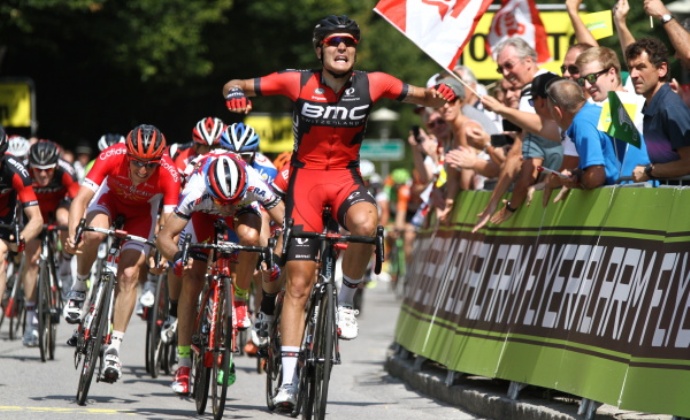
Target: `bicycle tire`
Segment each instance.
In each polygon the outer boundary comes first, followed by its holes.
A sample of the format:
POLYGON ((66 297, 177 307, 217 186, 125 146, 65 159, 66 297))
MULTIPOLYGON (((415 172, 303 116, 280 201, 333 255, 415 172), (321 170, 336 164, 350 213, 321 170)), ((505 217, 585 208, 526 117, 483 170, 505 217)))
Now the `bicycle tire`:
POLYGON ((61 312, 62 295, 57 278, 57 271, 54 258, 52 256, 52 252, 48 263, 49 283, 48 282, 49 289, 48 293, 49 297, 49 310, 50 326, 49 330, 50 338, 50 342, 48 348, 48 356, 49 360, 55 360, 55 352, 57 340, 57 333, 58 325, 60 321, 61 312))
POLYGON ((222 293, 218 293, 218 301, 217 308, 222 308, 214 320, 216 326, 215 333, 216 334, 212 373, 211 377, 212 381, 211 391, 214 420, 220 420, 223 416, 225 408, 228 386, 228 379, 231 373, 232 352, 234 348, 234 341, 236 338, 236 331, 233 327, 232 306, 233 307, 231 278, 226 277, 222 277, 222 293), (219 384, 217 379, 222 372, 223 381, 219 384))
POLYGON ((39 262, 39 270, 36 288, 37 288, 37 301, 38 333, 38 341, 40 352, 41 361, 46 362, 49 357, 49 352, 51 336, 50 332, 51 326, 50 300, 49 291, 49 286, 50 282, 49 275, 49 271, 46 260, 39 262))
POLYGON ((305 327, 297 365, 299 370, 298 374, 299 380, 297 401, 291 415, 295 417, 302 413, 304 418, 311 418, 311 414, 313 410, 314 398, 314 394, 311 389, 313 384, 314 366, 312 362, 314 359, 314 354, 313 339, 315 335, 318 307, 317 307, 315 294, 320 292, 316 290, 314 285, 310 297, 309 309, 306 315, 305 327))
POLYGON ((78 405, 85 405, 92 380, 96 364, 100 361, 100 355, 106 329, 108 308, 109 304, 105 300, 110 294, 107 284, 108 280, 102 279, 98 286, 96 298, 93 300, 103 302, 102 308, 88 308, 93 311, 92 316, 90 333, 90 337, 88 341, 85 345, 84 353, 80 362, 81 366, 78 388, 76 397, 78 405))
POLYGON ((270 411, 274 411, 276 407, 274 401, 282 380, 282 362, 281 347, 280 324, 282 309, 282 293, 277 297, 277 301, 274 314, 275 318, 274 322, 269 331, 269 336, 268 343, 265 349, 265 357, 257 357, 261 361, 265 361, 264 369, 266 373, 266 400, 267 406, 270 411))
POLYGON ((310 392, 309 399, 312 410, 311 414, 304 417, 307 420, 313 417, 317 420, 322 420, 326 417, 326 412, 330 375, 332 370, 334 342, 337 338, 335 327, 335 296, 334 285, 330 283, 325 283, 320 297, 318 317, 316 323, 313 347, 313 373, 312 382, 309 388, 310 392))
POLYGON ((22 336, 23 332, 25 329, 25 320, 26 316, 23 292, 19 291, 15 297, 13 302, 14 308, 14 316, 10 317, 10 339, 14 340, 22 336))
POLYGON ((199 321, 195 333, 198 343, 197 342, 198 351, 193 352, 193 364, 192 368, 193 372, 193 394, 195 401, 196 409, 198 414, 204 414, 206 408, 209 390, 210 373, 205 363, 206 355, 206 346, 208 341, 207 332, 203 331, 209 331, 207 312, 209 308, 208 303, 208 294, 204 291, 198 317, 199 321))
POLYGON ((161 338, 161 333, 162 327, 168 315, 168 297, 167 280, 162 274, 157 280, 154 305, 149 312, 149 316, 147 320, 146 359, 148 371, 154 379, 158 377, 160 373, 163 357, 165 356, 164 345, 161 338))

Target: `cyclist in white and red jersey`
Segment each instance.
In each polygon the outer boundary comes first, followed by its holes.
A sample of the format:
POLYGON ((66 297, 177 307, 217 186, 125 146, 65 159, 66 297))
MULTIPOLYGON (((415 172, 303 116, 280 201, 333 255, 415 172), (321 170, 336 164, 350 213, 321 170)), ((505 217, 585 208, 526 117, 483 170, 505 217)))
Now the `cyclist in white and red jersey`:
MULTIPOLYGON (((77 194, 79 187, 75 172, 70 164, 59 158, 59 145, 49 140, 40 140, 30 147, 28 159, 33 188, 37 198, 40 211, 45 223, 56 223, 63 226, 67 226, 68 210, 71 201, 77 194)), ((40 240, 37 238, 26 243, 26 258, 22 273, 25 298, 26 316, 26 324, 23 344, 28 347, 37 346, 39 341, 38 322, 36 315, 36 287, 39 268, 40 246, 40 240)), ((58 276, 64 279, 71 275, 70 263, 72 255, 64 256, 60 253, 60 261, 58 276)), ((63 244, 67 235, 63 230, 59 235, 63 244)), ((63 284, 66 289, 71 283, 71 276, 69 281, 63 279, 63 284)))
POLYGON ((32 186, 31 178, 25 166, 13 156, 6 153, 9 147, 8 137, 3 127, 0 125, 0 224, 10 225, 17 222, 18 215, 16 209, 19 204, 27 220, 19 234, 19 238, 15 237, 15 231, 11 229, 0 228, 0 297, 4 296, 6 285, 8 267, 6 263, 8 252, 23 252, 24 244, 36 238, 42 228, 43 220, 38 205, 38 201, 32 186))
MULTIPOLYGON (((287 70, 252 79, 232 79, 224 85, 223 92, 228 110, 246 114, 253 108, 247 97, 255 96, 282 95, 294 101, 293 114, 295 140, 291 174, 286 203, 286 214, 294 220, 295 231, 322 231, 322 208, 330 204, 335 219, 354 235, 375 236, 378 220, 375 200, 367 193, 358 171, 360 150, 368 117, 374 103, 383 98, 438 108, 456 97, 449 86, 442 84, 427 89, 407 84, 386 73, 354 71, 357 45, 360 40, 360 26, 346 16, 327 16, 316 25, 313 35, 313 46, 323 68, 314 70, 287 70)), ((282 315, 283 381, 275 402, 287 409, 295 403, 295 358, 302 335, 304 307, 316 274, 315 256, 318 243, 314 241, 292 241, 287 259, 287 287, 282 315)), ((352 302, 355 292, 364 275, 373 247, 365 244, 350 244, 343 258, 344 280, 338 299, 338 330, 342 339, 353 339, 359 334, 352 302)))
MULTIPOLYGON (((74 242, 77 227, 82 217, 86 217, 87 225, 108 229, 115 217, 124 216, 124 230, 131 234, 148 238, 152 236, 156 219, 161 201, 163 206, 163 214, 160 219, 162 225, 175 208, 180 188, 180 177, 168 155, 164 155, 165 136, 153 125, 138 125, 127 135, 125 144, 116 144, 102 152, 89 172, 70 208, 69 217, 69 234, 65 246, 66 252, 77 253, 77 279, 74 283, 64 312, 67 323, 78 323, 81 316, 81 309, 87 289, 86 283, 97 255, 98 244, 104 239, 103 235, 90 232, 85 233, 79 245, 74 242)), ((139 273, 145 266, 148 247, 136 242, 125 242, 122 248, 118 266, 116 294, 111 344, 105 351, 103 380, 113 382, 121 377, 120 346, 136 302, 139 273)))
MULTIPOLYGON (((258 172, 240 160, 238 155, 231 153, 220 154, 212 153, 201 158, 198 168, 192 173, 186 184, 174 213, 158 235, 157 245, 162 255, 167 258, 176 274, 184 276, 178 309, 178 367, 172 386, 173 391, 181 395, 188 395, 190 388, 191 352, 191 342, 196 309, 207 269, 208 251, 190 252, 191 265, 184 261, 175 239, 182 232, 192 234, 192 242, 212 242, 215 234, 214 225, 216 219, 223 219, 229 228, 233 230, 242 245, 256 246, 260 244, 261 218, 259 204, 268 212, 273 220, 282 223, 284 215, 284 205, 263 180, 258 172)), ((236 273, 234 308, 238 328, 247 328, 251 325, 247 312, 247 297, 252 275, 257 264, 257 253, 240 252, 236 273)))

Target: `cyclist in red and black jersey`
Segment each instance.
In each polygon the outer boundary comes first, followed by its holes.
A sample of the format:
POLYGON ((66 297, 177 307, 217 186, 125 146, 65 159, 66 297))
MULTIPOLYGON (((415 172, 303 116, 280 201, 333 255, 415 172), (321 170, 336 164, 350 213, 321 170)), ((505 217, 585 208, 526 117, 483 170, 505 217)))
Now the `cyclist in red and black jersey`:
MULTIPOLYGON (((67 226, 69 204, 79 191, 79 186, 74 169, 65 161, 59 159, 59 148, 57 144, 48 140, 40 140, 31 146, 28 155, 28 159, 33 188, 37 198, 40 211, 44 222, 49 223, 55 222, 59 225, 67 226)), ((36 239, 27 242, 25 251, 27 257, 22 273, 27 313, 27 320, 23 344, 29 347, 38 346, 38 321, 35 310, 36 290, 36 282, 38 277, 40 246, 40 240, 36 239)), ((71 255, 65 255, 61 252, 59 275, 65 279, 71 275, 70 267, 71 255)), ((63 244, 66 238, 66 232, 64 231, 59 234, 63 244)), ((71 283, 71 277, 69 282, 63 281, 63 287, 67 288, 71 283)))
POLYGON ((35 238, 41 231, 43 222, 35 192, 32 187, 31 179, 28 171, 24 165, 11 155, 4 155, 9 146, 5 129, 0 125, 0 224, 14 224, 17 218, 16 209, 19 202, 26 218, 26 223, 20 232, 19 247, 16 240, 14 230, 0 228, 0 297, 4 295, 7 277, 6 257, 9 251, 18 252, 23 252, 23 244, 35 238))
MULTIPOLYGON (((281 95, 292 99, 295 140, 290 183, 287 193, 286 214, 294 220, 295 230, 322 231, 322 208, 329 204, 337 221, 354 235, 375 235, 378 218, 375 201, 367 192, 359 173, 359 152, 369 114, 374 103, 382 98, 438 108, 456 97, 445 83, 426 89, 407 84, 386 73, 354 71, 357 45, 361 39, 358 24, 346 16, 327 16, 315 26, 313 40, 315 53, 322 65, 321 69, 300 71, 287 70, 252 79, 232 79, 223 86, 223 93, 229 111, 247 114, 253 108, 247 97, 266 95, 281 95)), ((291 355, 283 358, 283 383, 276 399, 277 405, 288 406, 294 404, 294 379, 295 354, 301 340, 305 303, 314 280, 316 243, 310 240, 305 244, 292 241, 287 259, 287 290, 283 308, 281 328, 284 354, 291 355)), ((350 244, 343 257, 344 277, 338 300, 338 327, 342 339, 354 339, 358 332, 352 298, 363 277, 372 252, 372 245, 350 244)))

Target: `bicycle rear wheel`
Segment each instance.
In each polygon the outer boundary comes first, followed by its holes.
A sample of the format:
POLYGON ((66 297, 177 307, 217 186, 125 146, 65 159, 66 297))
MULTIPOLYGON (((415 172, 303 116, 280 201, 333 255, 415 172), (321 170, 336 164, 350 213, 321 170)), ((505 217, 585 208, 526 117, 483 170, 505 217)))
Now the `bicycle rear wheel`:
POLYGON ((269 331, 269 337, 267 347, 260 350, 260 356, 263 352, 264 356, 259 357, 260 362, 264 361, 265 365, 266 379, 266 400, 267 406, 270 411, 274 411, 276 407, 274 401, 282 380, 282 364, 280 326, 282 307, 282 300, 283 296, 282 292, 278 295, 275 310, 275 320, 269 331))
MULTIPOLYGON (((77 394, 76 396, 78 405, 85 405, 96 365, 100 359, 101 348, 103 343, 104 337, 107 331, 107 325, 108 303, 105 301, 110 294, 108 289, 103 282, 99 282, 96 296, 94 302, 100 298, 101 308, 89 308, 92 313, 92 317, 88 341, 85 345, 84 354, 79 367, 80 374, 77 394)), ((88 326, 83 324, 84 328, 88 326)))
POLYGON ((308 420, 313 417, 317 420, 325 419, 330 376, 334 355, 335 340, 337 340, 335 325, 335 293, 333 284, 328 283, 323 285, 323 289, 318 305, 319 309, 314 332, 313 352, 311 360, 313 375, 309 384, 307 398, 308 404, 303 413, 303 419, 308 420))
POLYGON ((164 353, 164 345, 161 339, 161 330, 164 323, 167 318, 169 309, 168 298, 167 280, 165 275, 160 275, 157 281, 154 304, 149 312, 149 316, 147 322, 146 359, 149 372, 153 378, 157 378, 160 373, 164 353))
POLYGON ((232 299, 232 288, 230 278, 222 278, 223 283, 222 292, 218 294, 218 301, 217 308, 222 309, 216 316, 215 342, 214 357, 212 372, 212 402, 214 417, 215 420, 221 419, 224 412, 228 386, 234 383, 234 366, 232 363, 232 351, 234 348, 234 341, 236 338, 236 331, 233 327, 232 308, 233 304, 232 299))

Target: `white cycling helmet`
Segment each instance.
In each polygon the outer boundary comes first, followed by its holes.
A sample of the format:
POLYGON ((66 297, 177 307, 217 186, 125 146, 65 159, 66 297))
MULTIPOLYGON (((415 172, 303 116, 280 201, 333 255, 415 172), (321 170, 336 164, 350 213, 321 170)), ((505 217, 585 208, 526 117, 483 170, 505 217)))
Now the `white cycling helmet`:
POLYGON ((364 159, 360 160, 360 172, 363 180, 368 180, 376 173, 376 169, 374 163, 368 160, 364 159))
POLYGON ((31 145, 29 141, 25 138, 21 136, 17 135, 11 135, 8 140, 8 148, 7 153, 8 153, 18 158, 23 158, 27 156, 31 145))
POLYGON ((119 134, 108 133, 103 135, 102 135, 97 144, 99 151, 102 151, 111 146, 118 143, 125 143, 125 138, 123 135, 119 134))
POLYGON ((220 137, 223 133, 226 127, 223 121, 218 118, 212 117, 206 117, 197 122, 193 130, 193 141, 201 145, 212 146, 220 144, 220 137))

